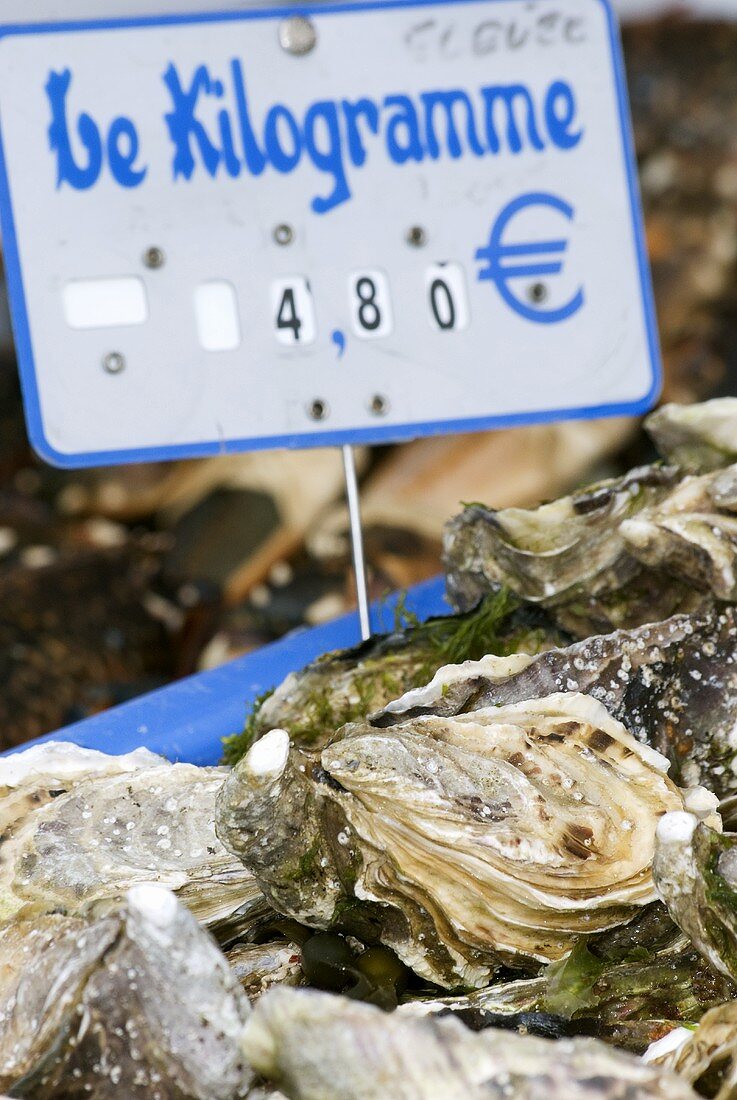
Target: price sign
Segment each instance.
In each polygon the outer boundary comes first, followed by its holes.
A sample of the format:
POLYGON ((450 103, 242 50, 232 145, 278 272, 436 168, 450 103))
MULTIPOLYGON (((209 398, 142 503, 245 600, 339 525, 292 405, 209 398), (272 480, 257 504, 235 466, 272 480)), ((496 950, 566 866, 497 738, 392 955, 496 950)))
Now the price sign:
POLYGON ((385 440, 546 419, 643 411, 654 400, 659 376, 657 341, 642 236, 621 59, 615 22, 604 0, 455 0, 449 3, 393 1, 305 9, 9 27, 0 32, 0 104, 3 243, 31 438, 42 456, 60 465, 89 465, 270 447, 385 440))

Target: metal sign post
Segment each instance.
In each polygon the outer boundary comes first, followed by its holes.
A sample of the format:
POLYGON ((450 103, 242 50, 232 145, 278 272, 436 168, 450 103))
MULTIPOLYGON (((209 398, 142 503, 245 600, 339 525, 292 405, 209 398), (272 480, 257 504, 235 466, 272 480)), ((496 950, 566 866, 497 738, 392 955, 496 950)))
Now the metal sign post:
MULTIPOLYGON (((308 7, 0 27, 0 210, 8 280, 30 437, 41 457, 67 467, 178 458, 264 448, 390 442, 426 435, 564 418, 641 413, 653 403, 659 389, 659 360, 617 28, 606 0, 372 0, 308 7)), ((343 450, 364 632, 367 618, 357 493, 350 451, 343 450)))

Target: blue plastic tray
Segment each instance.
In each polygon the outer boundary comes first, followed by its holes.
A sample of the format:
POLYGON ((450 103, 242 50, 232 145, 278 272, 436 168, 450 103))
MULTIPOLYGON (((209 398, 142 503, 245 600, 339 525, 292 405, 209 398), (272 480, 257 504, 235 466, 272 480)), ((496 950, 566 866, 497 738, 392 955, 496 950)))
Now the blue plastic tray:
MULTIPOLYGON (((259 695, 280 683, 290 671, 297 670, 322 653, 356 644, 361 639, 357 614, 352 613, 322 626, 301 630, 217 669, 195 675, 21 746, 15 752, 48 740, 61 740, 114 754, 121 754, 143 746, 172 760, 207 765, 218 763, 221 755, 221 737, 242 730, 248 709, 259 695)), ((450 612, 444 597, 444 579, 439 577, 412 588, 407 595, 407 607, 421 619, 450 612)), ((372 607, 372 626, 377 633, 391 629, 396 595, 372 607)))

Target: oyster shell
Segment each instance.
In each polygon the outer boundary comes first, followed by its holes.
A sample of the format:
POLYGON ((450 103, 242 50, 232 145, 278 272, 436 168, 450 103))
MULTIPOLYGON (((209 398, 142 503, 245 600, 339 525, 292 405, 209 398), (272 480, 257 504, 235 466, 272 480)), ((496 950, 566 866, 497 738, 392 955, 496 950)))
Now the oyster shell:
POLYGON ((473 505, 447 526, 444 541, 449 593, 460 609, 487 591, 506 584, 517 595, 547 608, 561 627, 581 637, 614 628, 631 628, 681 612, 704 613, 715 600, 737 602, 737 466, 711 473, 681 477, 676 467, 654 467, 631 471, 627 476, 529 511, 512 509, 496 512, 473 505))
POLYGON ((274 985, 283 984, 296 986, 303 983, 300 948, 295 944, 282 941, 274 941, 262 944, 252 944, 238 943, 227 949, 225 953, 232 970, 252 1003, 274 985))
POLYGON ((644 570, 621 533, 621 524, 649 508, 664 504, 681 481, 676 467, 651 466, 635 469, 623 477, 603 482, 535 509, 508 509, 497 511, 473 504, 446 525, 443 544, 448 590, 451 601, 460 611, 472 606, 490 590, 505 585, 518 596, 549 609, 559 626, 579 637, 665 618, 677 612, 699 610, 706 600, 685 583, 667 576, 643 577, 644 570))
POLYGON ((245 1030, 244 1050, 257 1071, 274 1080, 291 1100, 438 1100, 584 1100, 696 1100, 689 1085, 670 1072, 614 1050, 591 1038, 553 1042, 491 1030, 475 1034, 453 1019, 417 1019, 388 1015, 375 1007, 312 991, 274 990, 258 1003, 245 1030))
POLYGON ((172 888, 203 924, 215 927, 240 920, 250 907, 262 904, 262 896, 252 876, 220 843, 214 831, 215 804, 226 770, 170 763, 144 750, 120 758, 80 748, 49 743, 0 761, 0 917, 49 912, 77 913, 97 900, 120 898, 131 885, 154 882, 172 888))
POLYGON ((533 654, 570 640, 553 625, 544 610, 522 604, 508 592, 489 593, 476 608, 464 615, 436 617, 424 623, 410 624, 389 634, 375 636, 355 648, 330 653, 318 659, 299 672, 290 674, 274 692, 259 700, 249 719, 244 733, 226 739, 224 761, 235 765, 257 738, 274 728, 287 728, 295 744, 307 748, 320 748, 347 722, 359 720, 410 688, 426 682, 441 664, 475 658, 488 654, 506 654, 522 649, 533 654))
POLYGON ((475 1030, 492 1026, 514 1028, 541 1035, 592 1035, 638 1054, 680 1025, 696 1025, 707 1010, 716 1007, 737 993, 736 985, 711 969, 670 918, 662 904, 653 904, 628 925, 579 942, 567 959, 549 965, 538 978, 503 982, 467 995, 408 1002, 399 1009, 402 1014, 421 1015, 451 1012, 475 1030))
POLYGON ((387 732, 358 724, 346 726, 316 758, 290 745, 288 733, 276 729, 257 742, 227 779, 218 806, 218 832, 223 842, 242 858, 275 908, 305 924, 351 932, 364 942, 385 942, 418 974, 443 987, 486 985, 502 961, 522 965, 561 958, 581 935, 624 923, 655 898, 650 869, 656 821, 665 811, 683 808, 682 796, 666 776, 667 760, 639 743, 592 698, 572 693, 477 711, 451 719, 430 717, 408 721, 387 732))
POLYGON ((670 1043, 649 1053, 648 1063, 668 1067, 694 1086, 707 1085, 708 1090, 705 1094, 717 1100, 732 1100, 737 1092, 737 1002, 732 1002, 715 1008, 705 1014, 695 1032, 674 1035, 670 1043))
POLYGON ((668 461, 690 472, 701 473, 732 464, 737 460, 737 397, 720 398, 694 405, 666 404, 653 413, 645 420, 645 427, 661 454, 668 461))
POLYGON ((731 607, 700 620, 684 615, 634 630, 598 636, 530 658, 520 655, 502 659, 492 657, 439 670, 427 686, 412 690, 371 717, 371 724, 382 728, 426 714, 449 716, 566 691, 585 692, 600 701, 637 739, 650 744, 670 760, 670 776, 682 786, 705 785, 722 799, 737 791, 737 773, 732 765, 737 749, 733 732, 737 723, 737 612, 731 607))
POLYGON ((99 1100, 115 1095, 131 1100, 225 1100, 246 1096, 253 1076, 238 1048, 250 1006, 216 945, 171 893, 150 885, 130 889, 123 903, 98 916, 79 917, 56 914, 8 922, 0 927, 0 1088, 34 1100, 72 1100, 84 1095, 99 1100))
POLYGON ((694 815, 681 812, 664 816, 657 828, 653 875, 658 893, 667 906, 671 916, 713 968, 733 980, 737 980, 737 835, 721 833, 698 820, 694 815))

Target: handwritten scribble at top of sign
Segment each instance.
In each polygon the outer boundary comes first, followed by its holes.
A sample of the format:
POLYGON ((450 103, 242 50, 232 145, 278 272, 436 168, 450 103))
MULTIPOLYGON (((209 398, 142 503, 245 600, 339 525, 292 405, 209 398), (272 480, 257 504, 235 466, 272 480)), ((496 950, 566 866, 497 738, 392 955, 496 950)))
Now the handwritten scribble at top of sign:
MULTIPOLYGON (((202 64, 184 80, 176 65, 170 62, 161 76, 171 105, 160 122, 172 151, 171 168, 173 180, 188 181, 197 176, 258 177, 270 169, 283 174, 295 173, 305 161, 328 178, 330 191, 312 198, 312 211, 322 215, 352 198, 350 173, 363 167, 370 156, 383 156, 396 165, 448 158, 497 156, 549 150, 569 151, 580 143, 583 134, 573 87, 564 79, 555 79, 537 96, 525 83, 493 84, 468 91, 458 88, 428 90, 413 96, 399 91, 379 99, 322 99, 298 111, 276 102, 257 120, 251 115, 242 63, 232 60, 226 81, 202 64)), ((125 114, 115 118, 105 132, 89 112, 70 107, 74 76, 69 68, 50 72, 45 87, 51 111, 49 143, 56 160, 56 184, 84 191, 95 186, 106 171, 119 186, 132 189, 144 185, 149 169, 136 122, 125 114), (83 154, 74 154, 75 143, 81 143, 83 154)))

